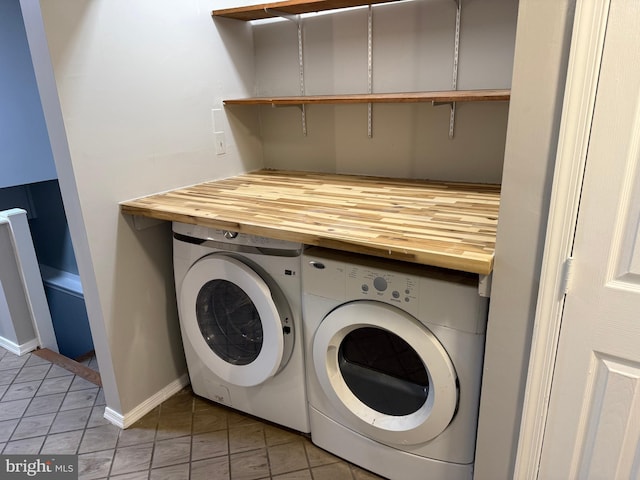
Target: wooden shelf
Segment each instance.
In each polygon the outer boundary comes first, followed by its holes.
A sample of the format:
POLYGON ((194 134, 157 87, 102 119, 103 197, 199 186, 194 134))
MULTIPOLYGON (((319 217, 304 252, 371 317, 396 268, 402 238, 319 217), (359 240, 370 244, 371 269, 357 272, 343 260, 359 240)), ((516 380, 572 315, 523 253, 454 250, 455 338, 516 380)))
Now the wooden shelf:
POLYGON ((405 103, 436 102, 440 103, 461 102, 509 101, 510 96, 510 89, 501 90, 469 90, 447 91, 421 92, 365 94, 325 95, 268 97, 257 97, 241 99, 230 99, 224 100, 224 105, 291 105, 314 104, 347 104, 370 103, 405 103))
POLYGON ((257 20, 278 17, 280 13, 291 15, 322 11, 382 3, 388 3, 400 0, 369 0, 365 1, 359 0, 290 0, 278 2, 268 3, 242 7, 216 10, 212 10, 212 16, 219 17, 230 18, 245 21, 257 20))

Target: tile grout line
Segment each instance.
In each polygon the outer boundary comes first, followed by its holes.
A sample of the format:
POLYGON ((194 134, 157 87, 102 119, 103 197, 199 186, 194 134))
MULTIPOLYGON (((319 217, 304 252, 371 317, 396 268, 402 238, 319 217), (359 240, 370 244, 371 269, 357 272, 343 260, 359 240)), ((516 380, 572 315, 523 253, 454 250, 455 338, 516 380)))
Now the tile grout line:
POLYGON ((271 466, 271 458, 270 458, 268 445, 266 429, 263 428, 262 431, 264 441, 266 458, 267 458, 267 466, 269 474, 269 478, 273 478, 273 474, 271 466))
MULTIPOLYGON (((281 437, 274 431, 274 444, 270 446, 271 430, 267 426, 279 427, 254 417, 248 416, 222 405, 214 405, 225 411, 224 424, 217 420, 211 424, 196 424, 197 420, 207 421, 209 413, 215 416, 220 415, 217 408, 212 414, 207 408, 203 408, 201 416, 198 412, 199 398, 191 391, 180 392, 191 397, 189 398, 183 396, 176 402, 162 402, 158 407, 153 417, 149 417, 140 427, 140 433, 136 432, 131 436, 122 435, 123 430, 113 432, 96 417, 92 425, 93 415, 98 403, 102 403, 100 387, 86 386, 79 376, 70 372, 60 377, 52 377, 51 387, 55 393, 37 396, 48 375, 52 374, 53 365, 50 361, 47 369, 38 375, 43 375, 36 385, 33 396, 27 399, 21 416, 15 420, 16 424, 7 439, 4 450, 23 419, 46 414, 38 412, 45 411, 54 416, 51 422, 45 429, 46 433, 29 438, 44 437, 39 447, 40 452, 45 451, 45 445, 52 435, 74 433, 69 438, 69 442, 62 444, 52 441, 50 446, 65 449, 65 453, 73 449, 77 455, 85 455, 79 453, 86 439, 92 440, 86 446, 91 450, 84 453, 98 455, 85 457, 83 475, 79 478, 94 477, 104 480, 121 475, 129 475, 148 480, 159 474, 164 478, 172 472, 179 472, 187 478, 196 478, 194 474, 209 472, 208 462, 215 458, 221 460, 215 462, 221 470, 226 464, 228 480, 243 477, 243 472, 238 471, 234 477, 232 470, 232 445, 230 415, 235 414, 245 417, 253 422, 262 423, 262 428, 260 434, 266 450, 266 466, 262 480, 274 479, 280 476, 318 479, 332 471, 342 472, 344 467, 314 472, 312 466, 313 452, 306 445, 312 445, 310 438, 304 435, 298 438, 281 437), (226 445, 224 449, 217 448, 210 451, 206 449, 200 453, 200 457, 196 462, 203 462, 198 471, 193 464, 196 457, 194 447, 196 434, 203 435, 209 432, 222 430, 221 425, 224 429, 224 434, 218 436, 219 440, 226 440, 226 445), (51 433, 59 414, 66 412, 73 412, 77 410, 86 410, 87 416, 80 427, 62 432, 51 433), (130 464, 126 455, 120 461, 122 472, 114 470, 118 451, 127 447, 142 448, 149 452, 148 463, 144 466, 135 467, 136 463, 130 464), (287 448, 280 449, 275 447, 285 446, 298 440, 302 441, 302 455, 299 460, 289 462, 286 458, 278 463, 279 455, 286 457, 287 448), (171 454, 168 458, 160 454, 165 450, 157 448, 162 446, 168 448, 167 452, 172 452, 171 440, 189 436, 188 440, 180 440, 179 445, 189 446, 188 455, 171 454), (51 405, 46 400, 40 402, 42 409, 34 408, 28 417, 24 416, 37 399, 53 396, 61 396, 58 404, 53 412, 46 411, 51 405), (69 382, 62 392, 55 391, 55 382, 65 379, 69 382), (72 393, 74 394, 67 406, 83 405, 82 407, 63 410, 65 402, 72 393), (86 402, 85 395, 91 390, 95 390, 92 400, 86 402), (175 426, 172 414, 177 414, 182 418, 175 426), (154 458, 158 455, 158 465, 154 474, 154 458), (162 438, 164 434, 170 435, 165 440, 170 443, 164 444, 162 438), (183 423, 188 417, 190 421, 188 427, 183 423), (274 468, 284 470, 276 475, 274 468), (109 432, 102 442, 102 434, 109 432), (91 430, 97 430, 90 438, 91 430), (134 471, 125 471, 134 467, 134 471), (275 448, 272 454, 270 448, 275 448), (170 463, 165 466, 163 462, 170 463), (73 442, 77 442, 72 448, 73 442), (225 459, 220 458, 224 455, 225 459)), ((345 479, 360 479, 357 467, 336 457, 332 462, 330 458, 328 464, 339 462, 347 466, 349 473, 344 475, 345 479)), ((27 365, 31 360, 27 359, 12 375, 10 385, 19 385, 25 381, 14 382, 23 373, 24 369, 35 365, 27 365)), ((255 461, 261 457, 261 450, 254 447, 254 452, 248 451, 245 460, 253 459, 255 461)), ((233 425, 238 428, 242 428, 242 418, 233 416, 233 425)), ((78 416, 75 412, 68 414, 71 420, 78 416)), ((134 450, 133 458, 141 459, 134 450)), ((27 447, 37 446, 38 442, 34 442, 27 447)), ((0 354, 0 361, 7 356, 0 354)), ((315 466, 325 465, 324 461, 315 466)), ((30 431, 27 427, 22 433, 30 431)), ((237 435, 234 434, 234 439, 238 440, 237 435)), ((3 393, 1 399, 7 394, 3 393)), ((207 438, 201 440, 207 442, 207 438)))
MULTIPOLYGON (((43 444, 41 447, 40 451, 42 451, 47 440, 47 438, 60 412, 68 393, 69 393, 71 386, 72 385, 75 378, 74 374, 73 377, 70 382, 59 405, 51 424, 49 427, 45 436, 45 441, 44 439, 43 444)), ((84 435, 84 431, 83 431, 80 442, 79 443, 75 450, 75 454, 77 454, 79 449, 80 444, 84 435)), ((48 370, 51 371, 52 367, 48 370)), ((52 366, 55 364, 51 363, 52 366)), ((43 381, 44 383, 44 378, 43 381)))
MULTIPOLYGON (((56 364, 43 357, 35 356, 35 358, 41 358, 43 361, 34 365, 28 365, 31 358, 34 358, 30 352, 29 356, 18 370, 9 384, 7 390, 12 386, 29 382, 16 382, 16 381, 25 368, 34 367, 48 364, 48 367, 42 378, 37 380, 39 382, 34 394, 30 397, 25 398, 28 402, 21 416, 17 418, 17 422, 7 440, 5 447, 11 442, 36 438, 43 436, 43 442, 37 452, 41 454, 50 435, 54 435, 58 433, 66 433, 75 431, 76 429, 65 432, 60 432, 52 433, 51 430, 56 420, 69 393, 72 392, 71 388, 75 380, 79 376, 68 370, 69 374, 48 378, 53 369, 56 364), (24 419, 41 416, 53 413, 54 416, 44 435, 38 435, 17 439, 12 438, 21 423, 24 419), (63 396, 56 410, 45 414, 38 414, 25 416, 29 409, 37 399, 40 399, 59 394, 63 396), (47 379, 52 380, 58 378, 66 378, 71 377, 69 384, 65 390, 60 392, 46 394, 38 396, 38 393, 47 379)), ((96 386, 97 388, 96 396, 89 407, 84 407, 90 409, 88 418, 83 427, 77 430, 82 432, 81 438, 75 449, 75 454, 78 454, 79 449, 85 434, 89 428, 88 423, 91 417, 91 413, 97 402, 101 387, 96 386)), ((91 388, 74 390, 78 392, 91 389, 91 388)), ((6 352, 0 359, 5 358, 7 354, 6 352)), ((6 391, 2 397, 3 400, 7 392, 6 391)), ((75 410, 70 408, 68 411, 75 410)))
MULTIPOLYGON (((89 415, 86 422, 79 442, 75 450, 75 455, 80 455, 80 448, 87 432, 91 427, 89 427, 89 422, 92 416, 94 408, 99 396, 102 387, 98 387, 97 393, 92 404, 89 411, 89 415)), ((68 390, 59 407, 58 412, 59 412, 66 398, 68 390)), ((69 390, 73 383, 73 379, 69 386, 69 390)), ((78 375, 74 375, 74 378, 78 375)))
MULTIPOLYGON (((54 424, 60 413, 68 394, 71 392, 71 388, 75 380, 79 376, 72 372, 72 378, 66 390, 59 393, 64 393, 64 395, 57 410, 56 410, 54 418, 45 435, 45 439, 41 447, 40 452, 42 451, 49 435, 54 435, 72 432, 77 430, 70 430, 63 432, 57 432, 51 433, 54 424)), ((100 389, 98 386, 98 390, 94 399, 89 409, 89 415, 82 428, 76 429, 82 431, 80 439, 75 449, 75 455, 79 455, 79 450, 86 433, 89 428, 88 423, 91 417, 91 413, 97 400, 100 389)), ((50 362, 52 366, 57 364, 50 362)), ((70 409, 65 411, 75 410, 77 409, 70 409)), ((52 367, 48 370, 51 371, 52 367)), ((83 389, 76 391, 82 391, 83 389)))
MULTIPOLYGON (((51 363, 49 367, 40 382, 33 396, 29 400, 24 410, 21 415, 17 420, 17 423, 7 441, 3 451, 7 448, 12 440, 13 436, 24 418, 25 418, 25 414, 28 410, 47 375, 51 369, 51 363)), ((4 399, 11 386, 13 386, 20 375, 27 364, 31 357, 29 355, 25 360, 12 380, 10 384, 2 398, 4 399)), ((41 450, 43 445, 46 440, 46 433, 44 436, 43 443, 38 450, 38 454, 41 450)), ((13 440, 14 441, 26 440, 30 438, 37 438, 37 436, 33 437, 27 437, 23 439, 13 440)), ((16 384, 24 383, 26 382, 19 382, 16 384)), ((5 358, 6 354, 2 357, 5 358)))
MULTIPOLYGON (((151 447, 151 454, 149 460, 149 465, 147 469, 147 479, 151 476, 153 465, 153 461, 156 451, 156 445, 158 441, 158 433, 162 416, 162 413, 164 401, 160 403, 157 416, 157 420, 155 426, 155 430, 151 447)), ((190 428, 190 432, 192 431, 190 428)))
MULTIPOLYGON (((13 428, 11 433, 8 437, 4 447, 3 448, 3 453, 9 444, 23 417, 23 416, 31 402, 29 402, 22 415, 17 419, 17 423, 13 428)), ((11 387, 22 370, 22 368, 27 364, 28 358, 18 369, 18 370, 9 384, 8 384, 7 389, 3 394, 0 400, 0 404, 4 398, 11 387)), ((8 356, 6 351, 0 360, 2 360, 8 356)), ((5 370, 10 370, 9 368, 5 370)), ((9 419, 8 421, 13 420, 9 419)))
MULTIPOLYGON (((63 404, 67 394, 70 387, 73 382, 72 379, 64 394, 56 411, 53 418, 51 423, 47 429, 47 433, 45 433, 43 442, 38 452, 41 453, 47 441, 47 438, 54 423, 63 404)), ((51 363, 49 368, 47 372, 41 382, 37 390, 29 403, 25 412, 26 413, 31 405, 35 399, 37 394, 45 379, 47 374, 51 372, 53 364, 51 363)), ((77 448, 76 451, 77 454, 77 448)))
POLYGON ((195 414, 196 408, 195 397, 193 397, 191 403, 191 437, 189 455, 188 470, 187 468, 188 474, 188 478, 192 477, 191 476, 191 469, 193 458, 193 452, 194 432, 195 414))

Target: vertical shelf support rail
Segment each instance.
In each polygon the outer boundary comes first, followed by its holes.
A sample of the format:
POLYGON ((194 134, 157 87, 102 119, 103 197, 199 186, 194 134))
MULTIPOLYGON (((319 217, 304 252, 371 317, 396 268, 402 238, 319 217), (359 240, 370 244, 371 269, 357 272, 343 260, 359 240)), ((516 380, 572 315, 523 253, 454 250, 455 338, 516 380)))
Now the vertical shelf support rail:
MULTIPOLYGON (((372 40, 373 32, 373 11, 372 6, 373 5, 369 4, 368 9, 368 38, 367 42, 368 52, 368 93, 371 94, 372 93, 373 71, 373 60, 372 56, 373 50, 373 38, 372 40)), ((370 101, 368 104, 368 138, 372 138, 373 134, 372 129, 372 104, 370 101)))
MULTIPOLYGON (((264 10, 278 16, 291 21, 295 23, 297 27, 298 47, 299 80, 300 88, 300 96, 305 96, 304 65, 303 31, 303 21, 301 15, 292 15, 273 9, 266 9, 264 10)), ((302 131, 304 136, 307 136, 306 109, 304 104, 300 105, 301 113, 302 131)))
MULTIPOLYGON (((453 66, 452 85, 452 90, 457 90, 458 70, 459 53, 460 33, 460 24, 461 14, 462 0, 454 0, 456 4, 456 18, 455 29, 454 52, 453 66)), ((449 132, 449 137, 453 139, 454 133, 455 118, 456 108, 456 102, 452 102, 451 106, 449 132)))
MULTIPOLYGON (((298 51, 299 68, 300 86, 300 93, 303 97, 305 94, 304 71, 303 35, 303 28, 302 19, 299 14, 297 17, 298 51)), ((307 136, 306 111, 304 103, 301 107, 301 116, 303 136, 307 136)))

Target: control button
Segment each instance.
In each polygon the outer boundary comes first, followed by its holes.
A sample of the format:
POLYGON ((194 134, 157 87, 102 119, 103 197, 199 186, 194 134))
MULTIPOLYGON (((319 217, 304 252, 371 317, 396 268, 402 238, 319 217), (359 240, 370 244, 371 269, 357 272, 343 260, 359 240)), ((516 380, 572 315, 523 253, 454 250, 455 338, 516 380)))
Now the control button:
POLYGON ((315 268, 321 270, 325 268, 325 266, 323 263, 315 261, 310 261, 309 263, 315 268))
POLYGON ((406 289, 405 292, 405 294, 409 295, 411 293, 409 289, 406 289))
POLYGON ((411 301, 410 300, 410 298, 409 297, 405 297, 404 301, 407 302, 411 301))
POLYGON ((386 280, 382 277, 376 277, 374 280, 374 286, 378 291, 382 292, 386 290, 388 285, 386 280))
POLYGON ((224 231, 223 234, 225 238, 229 239, 233 239, 237 237, 238 236, 238 232, 228 231, 224 231))
POLYGON ((369 288, 370 287, 366 284, 363 284, 362 287, 361 286, 363 292, 368 292, 369 288))
POLYGON ((397 298, 396 299, 400 297, 400 293, 397 291, 393 291, 392 294, 393 298, 397 298))

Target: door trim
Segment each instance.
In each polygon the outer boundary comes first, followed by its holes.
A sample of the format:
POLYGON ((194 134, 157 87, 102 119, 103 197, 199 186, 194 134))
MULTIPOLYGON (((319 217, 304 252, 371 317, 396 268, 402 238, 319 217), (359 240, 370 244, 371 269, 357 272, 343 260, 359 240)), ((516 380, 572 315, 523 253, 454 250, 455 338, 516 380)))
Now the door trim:
POLYGON ((588 149, 609 11, 610 0, 578 1, 575 14, 559 138, 554 175, 537 306, 536 312, 515 468, 513 478, 532 479, 537 478, 541 457, 560 330, 565 297, 565 265, 572 252, 584 172, 588 149))

